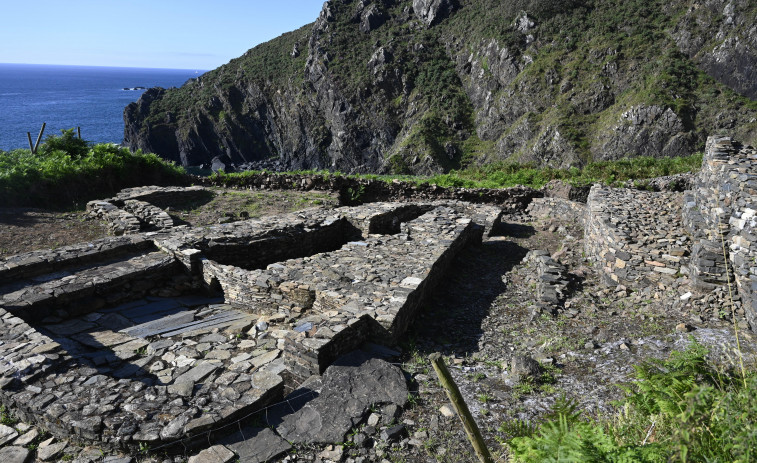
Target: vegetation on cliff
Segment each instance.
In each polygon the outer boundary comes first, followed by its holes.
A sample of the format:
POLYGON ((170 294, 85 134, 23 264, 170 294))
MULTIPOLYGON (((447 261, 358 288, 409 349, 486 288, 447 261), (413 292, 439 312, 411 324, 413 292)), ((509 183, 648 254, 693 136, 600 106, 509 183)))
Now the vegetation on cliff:
POLYGON ((50 208, 83 207, 86 201, 112 195, 124 188, 147 184, 163 184, 184 181, 184 169, 164 161, 154 154, 132 153, 127 149, 110 144, 91 144, 75 137, 72 129, 63 132, 61 136, 49 136, 35 155, 28 149, 19 149, 8 152, 0 151, 0 194, 3 206, 32 206, 50 208))
POLYGON ((632 0, 619 3, 606 0, 518 0, 510 3, 487 0, 436 1, 411 0, 330 0, 315 23, 256 47, 237 59, 177 89, 149 92, 125 111, 125 139, 130 148, 154 152, 185 165, 209 164, 212 157, 234 165, 267 160, 284 169, 317 169, 400 174, 429 174, 496 162, 518 162, 551 167, 582 166, 594 161, 640 156, 665 157, 688 155, 701 147, 707 135, 726 131, 747 143, 757 142, 757 88, 749 73, 757 59, 749 45, 755 38, 748 19, 757 16, 757 7, 744 0, 714 1, 697 8, 682 0, 672 2, 632 0))

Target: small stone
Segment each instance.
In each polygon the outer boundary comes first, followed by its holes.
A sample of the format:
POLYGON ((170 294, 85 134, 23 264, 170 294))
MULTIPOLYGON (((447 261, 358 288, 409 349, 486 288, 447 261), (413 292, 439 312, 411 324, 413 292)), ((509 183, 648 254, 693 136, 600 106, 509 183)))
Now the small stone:
POLYGON ((202 451, 196 455, 189 458, 188 463, 227 463, 236 457, 235 453, 230 450, 226 447, 222 445, 216 445, 202 451))
POLYGON ((691 292, 687 292, 679 297, 681 301, 686 301, 690 299, 692 297, 692 293, 691 292))
POLYGON ((442 415, 446 417, 452 417, 456 415, 455 411, 448 405, 446 404, 441 407, 440 408, 439 410, 442 415))
POLYGON ((685 323, 679 323, 675 328, 677 332, 688 332, 693 331, 693 327, 685 323))
POLYGON ((406 429, 404 424, 398 424, 382 431, 381 434, 381 440, 388 442, 399 440, 401 436, 405 433, 406 429))

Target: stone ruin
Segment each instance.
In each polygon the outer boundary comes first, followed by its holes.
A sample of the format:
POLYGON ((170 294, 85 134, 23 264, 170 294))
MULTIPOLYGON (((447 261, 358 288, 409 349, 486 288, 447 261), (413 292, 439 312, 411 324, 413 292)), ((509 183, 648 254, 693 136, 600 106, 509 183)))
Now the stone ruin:
MULTIPOLYGON (((162 208, 177 200, 207 195, 205 188, 147 188, 125 190, 113 198, 88 204, 90 212, 106 221, 118 236, 49 251, 30 252, 0 261, 0 401, 24 421, 36 423, 56 435, 111 449, 134 449, 180 443, 187 448, 207 442, 208 434, 278 401, 290 390, 320 374, 340 356, 367 342, 389 345, 396 344, 462 247, 488 237, 501 222, 502 208, 453 200, 369 204, 332 210, 314 209, 285 215, 195 228, 175 224, 162 208)), ((757 269, 755 249, 757 151, 726 138, 711 138, 692 189, 683 193, 592 187, 585 205, 556 197, 532 198, 528 210, 533 217, 560 216, 583 224, 585 252, 593 259, 606 284, 641 291, 697 288, 702 291, 719 290, 730 280, 738 288, 737 305, 754 329, 757 324, 757 269)), ((569 284, 558 256, 536 251, 528 254, 537 264, 537 303, 552 311, 560 308, 569 284)))
POLYGON ((208 432, 245 417, 274 402, 311 375, 321 374, 336 358, 368 342, 389 345, 397 342, 462 247, 488 236, 499 224, 502 212, 500 208, 459 202, 377 203, 331 210, 315 209, 284 215, 198 228, 171 225, 170 218, 159 206, 188 195, 206 194, 202 188, 157 188, 127 189, 115 198, 89 203, 89 211, 109 222, 118 236, 49 251, 35 251, 0 261, 0 401, 22 420, 39 425, 55 435, 110 449, 134 449, 181 443, 187 447, 207 441, 208 432))
MULTIPOLYGON (((620 285, 642 290, 651 286, 667 288, 674 287, 684 280, 691 281, 696 289, 706 291, 722 289, 730 282, 736 294, 736 306, 742 311, 753 330, 757 329, 757 234, 757 150, 748 146, 741 146, 728 137, 710 137, 707 142, 701 170, 695 178, 693 188, 683 193, 617 189, 596 185, 590 190, 584 218, 586 251, 598 264, 605 282, 610 285, 620 285)), ((537 211, 544 200, 536 199, 534 207, 537 211)))

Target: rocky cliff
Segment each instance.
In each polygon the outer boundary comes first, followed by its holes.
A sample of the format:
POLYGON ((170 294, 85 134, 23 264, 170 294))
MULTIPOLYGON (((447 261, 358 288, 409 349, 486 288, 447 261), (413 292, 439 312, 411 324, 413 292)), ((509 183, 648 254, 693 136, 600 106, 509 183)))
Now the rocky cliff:
POLYGON ((256 47, 223 66, 174 89, 151 89, 125 110, 125 143, 186 165, 209 165, 215 158, 227 164, 269 165, 281 169, 332 169, 351 172, 429 173, 484 162, 516 161, 561 167, 637 155, 670 156, 687 154, 702 147, 706 136, 725 130, 750 144, 757 140, 757 36, 757 6, 747 0, 668 1, 550 0, 329 0, 314 23, 256 47))

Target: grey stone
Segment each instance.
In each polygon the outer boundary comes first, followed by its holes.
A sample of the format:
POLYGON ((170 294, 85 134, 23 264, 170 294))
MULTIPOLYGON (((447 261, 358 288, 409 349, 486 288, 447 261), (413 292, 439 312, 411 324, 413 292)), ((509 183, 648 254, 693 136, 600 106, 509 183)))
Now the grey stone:
POLYGON ((53 443, 49 443, 45 446, 45 442, 49 442, 49 440, 42 443, 39 447, 37 451, 37 458, 42 461, 47 461, 51 460, 55 458, 61 454, 68 444, 68 442, 64 441, 53 443))
POLYGON ((13 445, 0 448, 0 460, 4 463, 25 463, 29 459, 31 451, 28 449, 21 446, 13 445))
POLYGON ((17 431, 11 427, 1 424, 0 425, 0 446, 1 446, 15 439, 18 435, 17 431))
POLYGON ((289 451, 292 447, 288 442, 277 435, 269 428, 245 428, 240 432, 226 438, 220 439, 220 442, 239 456, 240 461, 247 463, 263 463, 274 460, 283 454, 289 451))
POLYGON ((388 442, 395 441, 399 440, 406 432, 405 424, 399 424, 386 429, 381 432, 381 439, 388 442))
POLYGON ((234 452, 222 445, 216 445, 203 450, 196 455, 189 458, 188 463, 227 463, 233 460, 236 456, 234 452))
POLYGON ((404 405, 407 400, 408 390, 404 376, 398 368, 380 359, 370 359, 359 351, 340 358, 325 371, 320 395, 294 414, 285 417, 277 429, 280 435, 292 443, 324 443, 343 442, 348 431, 361 420, 373 404, 390 403, 404 405))

